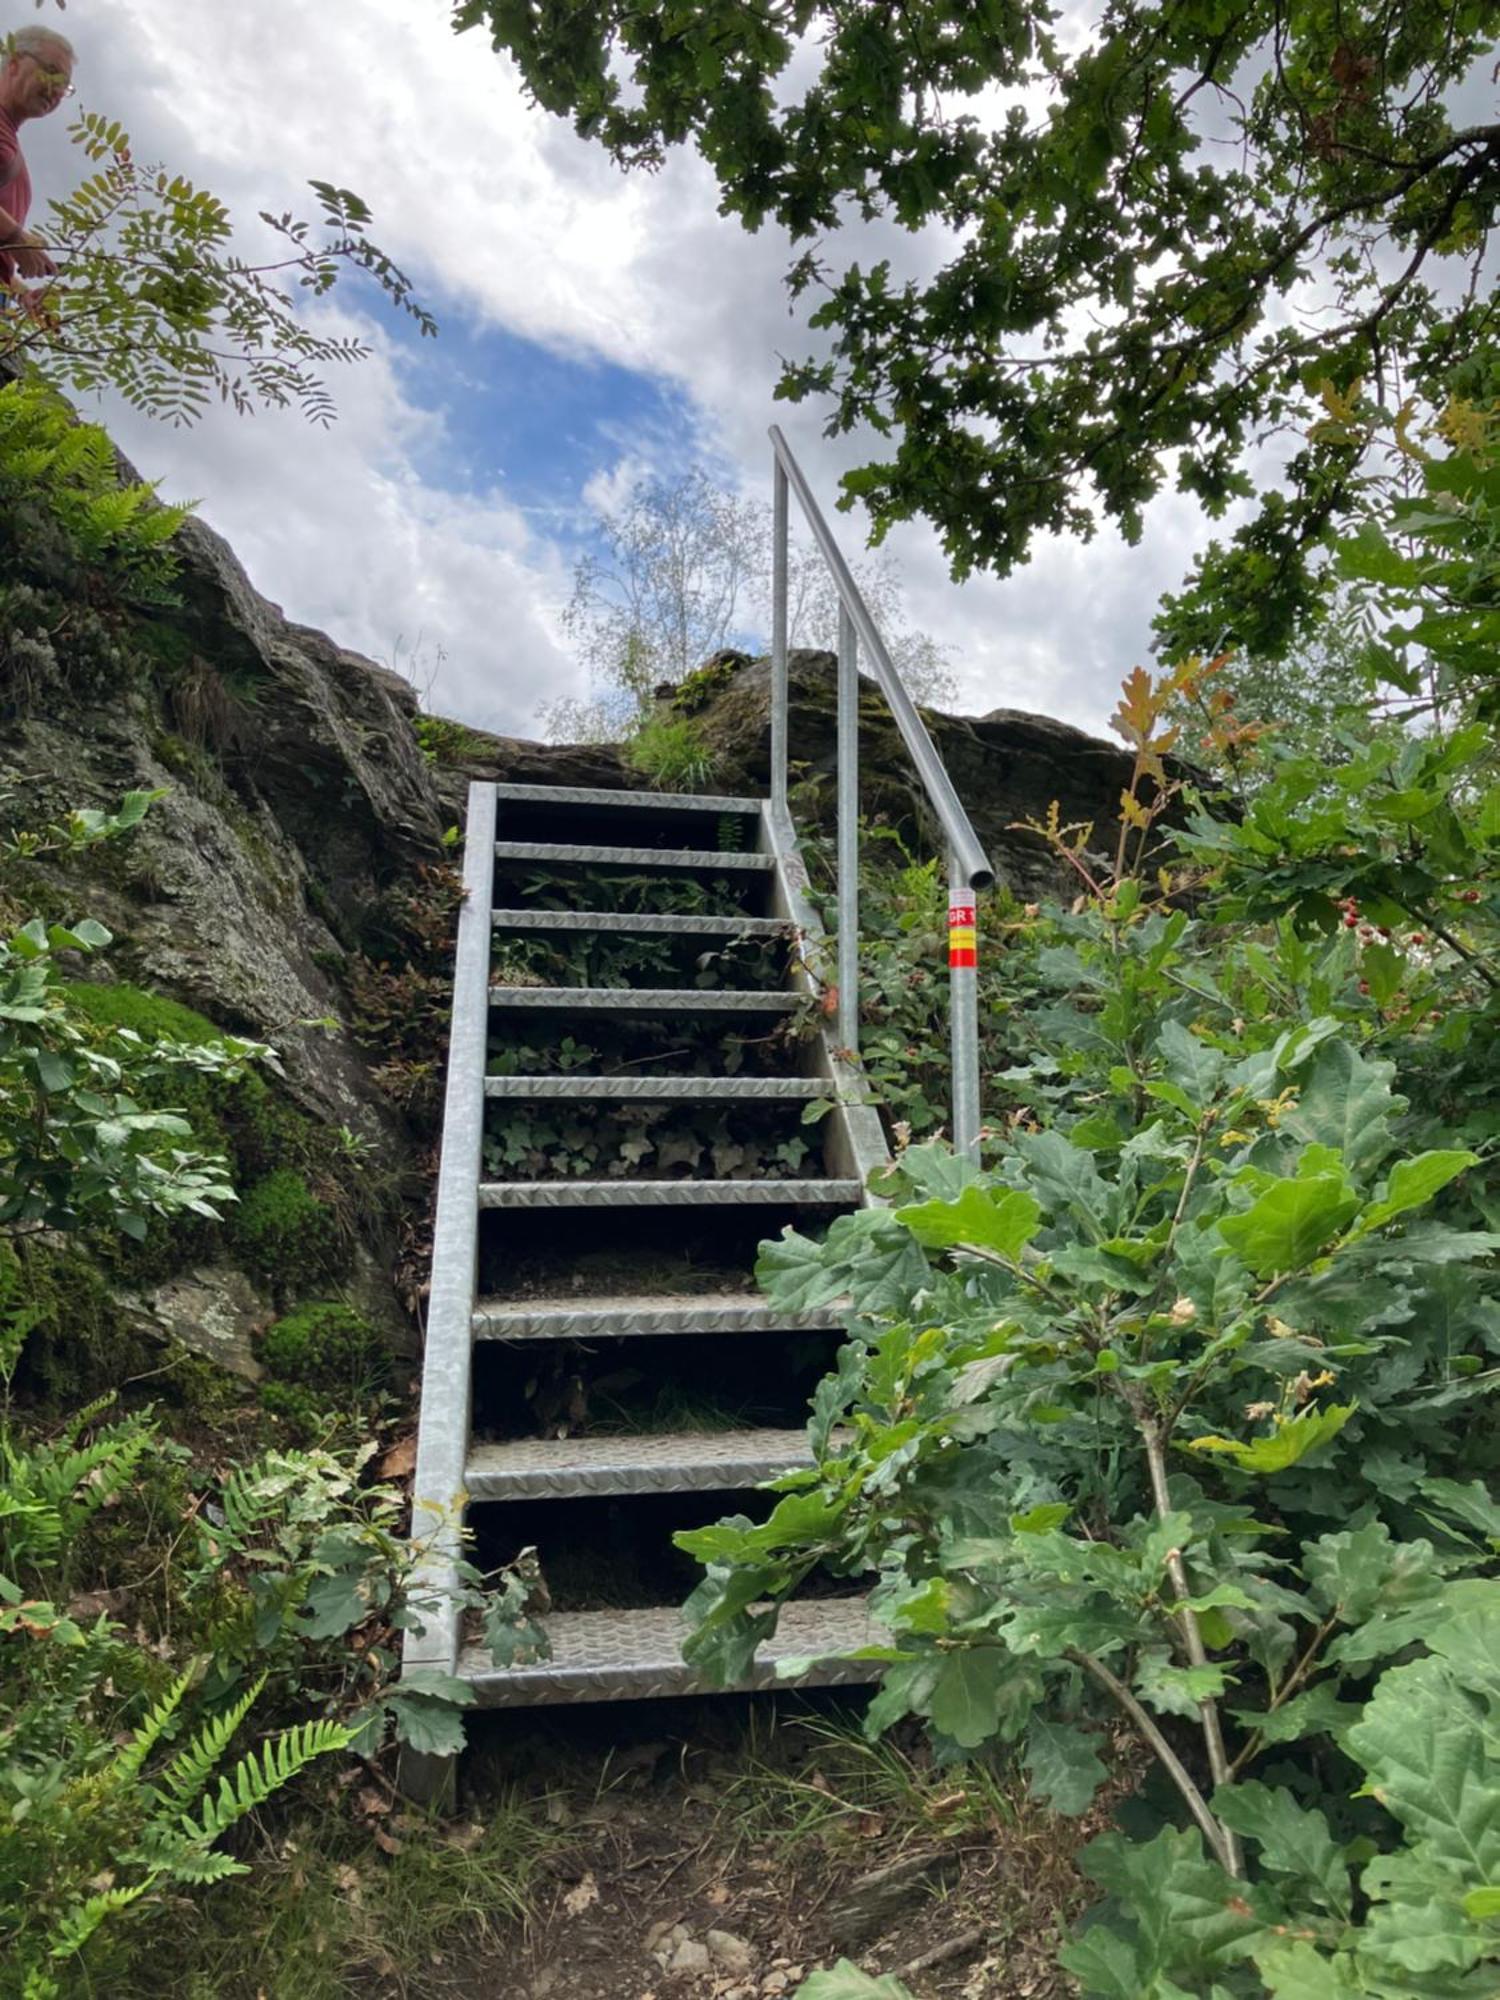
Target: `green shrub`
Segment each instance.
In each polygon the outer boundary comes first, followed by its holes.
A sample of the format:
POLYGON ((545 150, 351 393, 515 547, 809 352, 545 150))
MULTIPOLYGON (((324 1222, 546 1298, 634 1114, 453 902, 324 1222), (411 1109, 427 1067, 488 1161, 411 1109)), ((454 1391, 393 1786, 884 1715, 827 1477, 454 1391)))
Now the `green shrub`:
POLYGON ((690 791, 703 789, 713 778, 717 763, 697 724, 688 718, 657 714, 647 717, 627 743, 624 752, 626 762, 656 789, 690 791))
POLYGON ((337 1224, 331 1209, 315 1197, 301 1173, 291 1167, 275 1170, 249 1190, 233 1213, 229 1224, 231 1239, 249 1267, 284 1290, 295 1291, 333 1273, 344 1262, 337 1224))
POLYGON ((425 761, 431 765, 458 764, 485 758, 490 755, 491 746, 487 739, 458 722, 445 718, 423 714, 414 718, 412 726, 425 761))

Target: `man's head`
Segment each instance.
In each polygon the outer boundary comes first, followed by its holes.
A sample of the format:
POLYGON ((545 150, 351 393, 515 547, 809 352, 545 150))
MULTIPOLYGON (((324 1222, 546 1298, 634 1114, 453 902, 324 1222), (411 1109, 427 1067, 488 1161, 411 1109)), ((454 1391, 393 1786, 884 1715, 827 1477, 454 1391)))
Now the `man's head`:
POLYGON ((48 115, 71 93, 75 54, 68 40, 51 29, 29 25, 14 32, 5 43, 5 58, 0 70, 0 105, 15 122, 48 115))

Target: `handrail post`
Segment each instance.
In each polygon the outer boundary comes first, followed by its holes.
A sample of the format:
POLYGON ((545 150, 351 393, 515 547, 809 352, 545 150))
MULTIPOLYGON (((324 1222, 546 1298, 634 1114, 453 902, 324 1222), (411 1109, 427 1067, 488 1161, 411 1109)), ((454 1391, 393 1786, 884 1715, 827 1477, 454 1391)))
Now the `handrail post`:
POLYGON ((770 788, 773 815, 784 821, 788 819, 788 703, 789 482, 785 470, 777 458, 774 462, 772 646, 770 788))
POLYGON ((956 855, 950 855, 948 913, 953 1143, 956 1150, 979 1160, 980 1099, 977 1000, 977 940, 975 899, 967 872, 956 855))
POLYGON ((841 603, 839 612, 837 712, 838 799, 837 852, 838 916, 838 1033, 841 1046, 853 1060, 858 1056, 860 1007, 859 988, 859 699, 857 636, 848 609, 841 603))

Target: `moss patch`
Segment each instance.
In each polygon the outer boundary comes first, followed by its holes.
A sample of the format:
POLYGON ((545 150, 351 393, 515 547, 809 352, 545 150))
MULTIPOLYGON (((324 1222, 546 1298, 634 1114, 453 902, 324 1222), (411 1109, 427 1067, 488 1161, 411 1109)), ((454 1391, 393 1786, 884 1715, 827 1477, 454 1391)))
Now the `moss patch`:
POLYGON ((19 1305, 33 1317, 18 1369, 16 1385, 45 1404, 74 1409, 113 1391, 132 1376, 147 1372, 160 1361, 160 1344, 134 1324, 112 1293, 103 1271, 81 1246, 30 1240, 17 1245, 10 1253, 16 1264, 14 1288, 19 1305))
POLYGON ((280 1167, 248 1190, 232 1213, 228 1226, 231 1240, 248 1267, 273 1283, 283 1295, 295 1295, 338 1271, 344 1261, 337 1222, 332 1209, 314 1195, 303 1175, 294 1168, 280 1167))

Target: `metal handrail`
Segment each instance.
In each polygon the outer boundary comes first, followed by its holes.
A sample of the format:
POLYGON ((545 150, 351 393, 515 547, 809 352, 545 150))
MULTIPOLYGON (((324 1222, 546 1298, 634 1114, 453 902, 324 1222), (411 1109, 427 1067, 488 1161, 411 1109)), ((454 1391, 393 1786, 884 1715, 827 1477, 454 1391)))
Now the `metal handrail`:
POLYGON ((977 940, 973 894, 995 882, 993 868, 784 435, 774 424, 769 431, 774 457, 771 803, 773 813, 788 824, 788 642, 789 492, 793 492, 832 577, 840 603, 838 665, 838 965, 840 1041, 853 1060, 858 1060, 859 1024, 858 831, 858 665, 861 646, 945 836, 948 851, 950 1009, 954 1146, 977 1154, 980 1117, 977 1016, 977 940))

